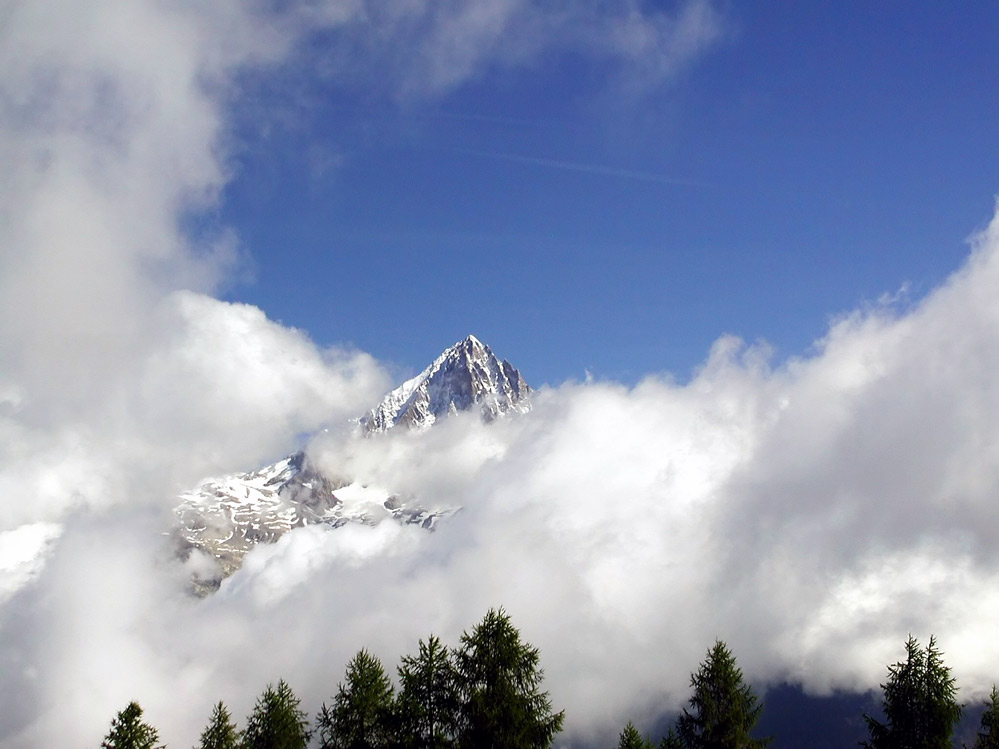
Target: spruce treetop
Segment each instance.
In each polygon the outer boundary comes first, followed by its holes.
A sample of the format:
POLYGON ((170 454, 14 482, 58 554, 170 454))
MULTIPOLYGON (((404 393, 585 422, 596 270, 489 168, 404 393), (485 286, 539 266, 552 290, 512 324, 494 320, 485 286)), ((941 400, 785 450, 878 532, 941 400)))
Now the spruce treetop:
POLYGON ((642 736, 630 720, 620 734, 617 749, 655 749, 652 741, 647 738, 642 736))
POLYGON ((459 698, 457 677, 451 652, 436 636, 431 635, 427 641, 419 640, 417 656, 404 656, 398 669, 400 689, 397 699, 397 708, 401 743, 405 747, 414 747, 418 749, 445 749, 453 745, 458 723, 459 698))
POLYGON ((758 720, 762 707, 749 685, 744 683, 742 671, 738 667, 734 656, 724 642, 717 640, 696 672, 691 677, 692 696, 689 700, 689 710, 685 708, 677 723, 676 737, 686 749, 753 749, 766 746, 771 739, 757 739, 750 735, 758 720))
POLYGON ((547 749, 563 726, 564 712, 554 712, 547 692, 540 691, 544 672, 539 666, 539 650, 521 641, 519 633, 504 610, 490 609, 479 624, 461 636, 461 646, 454 655, 462 707, 459 716, 458 746, 462 748, 491 747, 495 749, 547 749))
POLYGON ((999 689, 993 685, 990 697, 985 703, 985 711, 980 720, 980 728, 972 749, 999 749, 999 689))
POLYGON ((231 716, 224 703, 220 701, 214 706, 209 723, 201 734, 199 749, 240 749, 241 735, 236 726, 231 720, 231 716))
POLYGON ((109 732, 101 744, 102 749, 156 749, 158 738, 158 730, 141 720, 143 711, 137 702, 131 701, 112 721, 109 732))
POLYGON ((871 739, 861 745, 870 749, 894 749, 898 747, 910 747, 918 749, 949 749, 953 732, 962 711, 956 699, 957 687, 948 667, 943 664, 942 655, 932 635, 924 651, 911 634, 906 643, 906 661, 888 666, 889 678, 882 686, 884 722, 865 715, 871 739))
POLYGON ((317 723, 321 749, 377 749, 388 746, 392 737, 393 686, 379 659, 363 648, 348 662, 344 682, 340 683, 331 708, 323 704, 317 723))
POLYGON ((300 700, 284 680, 280 680, 276 688, 269 685, 259 698, 247 721, 244 737, 243 749, 306 749, 310 737, 309 722, 305 712, 300 709, 300 700))

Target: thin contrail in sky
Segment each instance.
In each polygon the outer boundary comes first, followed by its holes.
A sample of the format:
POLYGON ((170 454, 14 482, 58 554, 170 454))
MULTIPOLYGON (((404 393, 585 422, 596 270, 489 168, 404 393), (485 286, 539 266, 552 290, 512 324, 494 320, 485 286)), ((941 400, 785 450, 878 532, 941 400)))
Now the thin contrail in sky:
POLYGON ((430 111, 416 111, 389 109, 368 108, 355 106, 331 105, 327 110, 335 113, 370 119, 383 120, 403 119, 481 122, 493 124, 535 128, 558 128, 565 127, 565 123, 555 119, 532 118, 442 110, 430 111))
POLYGON ((470 155, 563 170, 668 184, 695 187, 712 187, 709 183, 692 180, 674 178, 664 174, 584 163, 512 153, 453 148, 454 152, 470 155))

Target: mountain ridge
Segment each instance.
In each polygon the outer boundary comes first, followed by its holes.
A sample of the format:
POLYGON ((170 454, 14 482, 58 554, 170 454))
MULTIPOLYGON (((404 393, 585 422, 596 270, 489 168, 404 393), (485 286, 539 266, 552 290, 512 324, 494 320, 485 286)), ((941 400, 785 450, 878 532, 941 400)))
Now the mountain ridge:
MULTIPOLYGON (((193 580, 195 592, 207 596, 240 567, 244 556, 258 543, 271 543, 298 526, 322 524, 332 529, 348 523, 375 525, 388 519, 433 530, 439 521, 459 511, 459 507, 440 507, 394 490, 360 483, 350 477, 325 474, 316 467, 305 449, 253 471, 202 480, 198 486, 182 494, 175 510, 178 553, 184 557, 199 549, 217 562, 218 573, 193 580)), ((378 405, 356 420, 365 438, 400 426, 422 432, 453 413, 477 408, 486 423, 505 415, 530 411, 530 388, 520 373, 507 361, 498 359, 489 347, 471 335, 448 348, 423 371, 388 393, 378 405)))

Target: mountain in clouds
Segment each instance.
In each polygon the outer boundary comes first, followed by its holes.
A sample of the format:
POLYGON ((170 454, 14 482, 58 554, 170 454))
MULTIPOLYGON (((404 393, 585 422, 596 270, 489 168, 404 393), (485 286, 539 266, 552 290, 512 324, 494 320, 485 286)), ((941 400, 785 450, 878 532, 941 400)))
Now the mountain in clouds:
POLYGON ((531 390, 518 370, 507 361, 498 359, 489 347, 471 335, 445 351, 425 370, 386 395, 382 402, 360 419, 366 433, 383 432, 395 427, 426 428, 449 414, 478 407, 484 420, 490 421, 507 412, 524 412, 530 409, 529 395, 531 390))
MULTIPOLYGON (((206 480, 182 496, 176 509, 178 542, 184 555, 197 548, 216 559, 219 570, 194 581, 198 593, 209 593, 241 566, 243 558, 257 543, 273 542, 297 526, 321 524, 334 528, 349 523, 377 524, 387 519, 432 530, 439 520, 458 511, 452 507, 430 507, 413 497, 404 497, 388 488, 359 483, 348 477, 324 475, 303 450, 255 471, 206 480)), ((397 425, 424 430, 451 413, 478 408, 487 422, 508 413, 527 412, 531 390, 517 369, 504 360, 499 360, 487 346, 471 336, 447 349, 424 371, 385 396, 381 403, 359 420, 365 435, 385 431, 397 425)))
POLYGON ((327 476, 318 471, 303 450, 291 456, 255 471, 206 480, 194 489, 181 495, 181 503, 174 509, 179 522, 177 530, 182 551, 198 549, 211 555, 218 563, 218 572, 195 580, 196 591, 203 593, 212 592, 222 580, 240 568, 244 556, 257 544, 274 542, 291 529, 306 525, 322 524, 335 528, 350 522, 374 525, 387 519, 432 529, 438 520, 455 512, 452 508, 425 509, 384 488, 356 483, 344 478, 327 476))

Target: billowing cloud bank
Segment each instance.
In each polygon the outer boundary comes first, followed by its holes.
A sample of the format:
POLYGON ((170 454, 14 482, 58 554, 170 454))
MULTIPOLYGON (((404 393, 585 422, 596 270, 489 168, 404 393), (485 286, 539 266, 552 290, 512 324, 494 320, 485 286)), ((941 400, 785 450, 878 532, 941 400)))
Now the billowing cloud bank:
POLYGON ((811 356, 773 366, 766 351, 722 337, 690 384, 653 376, 631 389, 612 383, 568 384, 540 392, 531 415, 486 427, 459 415, 428 433, 359 440, 334 427, 371 404, 390 384, 380 365, 361 352, 317 349, 304 334, 269 321, 260 310, 209 296, 239 259, 234 238, 187 234, 188 218, 211 207, 227 177, 226 109, 238 70, 278 64, 310 30, 323 26, 375 57, 376 31, 411 45, 420 66, 378 59, 401 96, 443 90, 490 64, 525 64, 548 39, 634 64, 649 81, 668 77, 719 33, 710 5, 687 2, 675 16, 642 16, 627 3, 577 4, 559 16, 510 0, 455 16, 436 3, 284 3, 279 15, 243 2, 213 3, 209 12, 184 3, 96 2, 79 4, 31 0, 4 9, 0 55, 0 502, 0 746, 21 747, 97 744, 115 710, 138 698, 170 746, 191 745, 219 698, 242 718, 265 683, 286 677, 314 711, 333 691, 348 657, 365 645, 392 663, 432 630, 451 642, 490 606, 505 605, 529 640, 541 647, 555 705, 566 707, 569 737, 603 736, 685 698, 688 675, 716 635, 727 640, 754 681, 798 680, 814 691, 875 686, 907 633, 936 633, 966 693, 985 691, 995 678, 999 561, 994 495, 999 485, 999 302, 999 218, 975 241, 970 259, 944 285, 909 308, 891 302, 837 320, 811 356), (311 450, 328 468, 466 509, 434 534, 394 526, 299 530, 255 552, 215 597, 199 602, 183 593, 187 574, 162 539, 175 493, 211 472, 246 469, 275 458, 327 424, 311 450))
MULTIPOLYGON (((999 396, 995 384, 999 353, 999 218, 976 241, 967 265, 916 306, 902 309, 897 300, 838 319, 812 356, 769 368, 768 352, 720 338, 697 378, 683 386, 655 376, 630 389, 611 383, 568 384, 540 393, 530 416, 488 428, 461 418, 426 436, 345 444, 321 439, 314 448, 330 467, 346 465, 369 480, 464 504, 466 511, 419 550, 388 561, 376 603, 357 598, 350 607, 363 622, 380 610, 405 611, 429 628, 452 633, 486 606, 504 603, 543 651, 553 690, 568 708, 570 726, 584 733, 677 704, 686 697, 688 677, 715 636, 727 640, 756 682, 800 681, 811 692, 875 688, 908 632, 938 636, 968 698, 990 689, 998 654, 989 639, 999 611, 995 500, 999 479, 999 396)), ((313 583, 293 556, 274 555, 260 571, 245 571, 264 598, 313 583)), ((377 572, 380 560, 363 564, 363 577, 377 572)))

